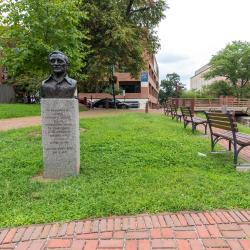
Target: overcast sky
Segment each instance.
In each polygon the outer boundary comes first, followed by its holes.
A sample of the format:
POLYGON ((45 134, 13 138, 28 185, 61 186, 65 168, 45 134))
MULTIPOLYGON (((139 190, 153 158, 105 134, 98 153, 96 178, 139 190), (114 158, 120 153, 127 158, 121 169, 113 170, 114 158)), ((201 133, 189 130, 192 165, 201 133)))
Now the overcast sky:
POLYGON ((157 55, 157 59, 159 66, 161 80, 165 78, 166 74, 175 72, 181 76, 181 82, 185 84, 189 89, 190 78, 194 73, 198 69, 209 62, 211 56, 215 54, 229 43, 235 40, 250 41, 250 0, 166 0, 170 8, 166 12, 166 19, 162 21, 158 29, 158 34, 161 41, 161 48, 157 55))

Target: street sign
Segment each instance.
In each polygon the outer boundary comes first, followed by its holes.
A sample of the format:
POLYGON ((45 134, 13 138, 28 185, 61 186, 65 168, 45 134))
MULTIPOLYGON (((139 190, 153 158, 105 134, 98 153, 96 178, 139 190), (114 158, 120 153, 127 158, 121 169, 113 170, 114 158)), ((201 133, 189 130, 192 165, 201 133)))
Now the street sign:
POLYGON ((148 82, 148 72, 141 72, 141 82, 148 82))

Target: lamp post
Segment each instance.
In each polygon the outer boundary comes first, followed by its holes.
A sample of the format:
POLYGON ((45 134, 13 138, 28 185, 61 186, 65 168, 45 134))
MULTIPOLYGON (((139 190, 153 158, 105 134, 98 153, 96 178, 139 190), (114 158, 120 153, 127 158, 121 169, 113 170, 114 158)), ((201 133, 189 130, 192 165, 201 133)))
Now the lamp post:
POLYGON ((115 94, 115 85, 114 87, 116 79, 114 75, 115 70, 115 66, 113 65, 110 66, 110 71, 109 82, 112 87, 112 93, 114 105, 115 110, 117 108, 115 94))
POLYGON ((180 90, 184 88, 184 86, 181 82, 177 82, 175 86, 176 90, 175 88, 176 95, 176 98, 180 98, 179 97, 180 90))
POLYGON ((124 89, 122 92, 124 100, 124 104, 125 102, 125 97, 126 91, 124 89))

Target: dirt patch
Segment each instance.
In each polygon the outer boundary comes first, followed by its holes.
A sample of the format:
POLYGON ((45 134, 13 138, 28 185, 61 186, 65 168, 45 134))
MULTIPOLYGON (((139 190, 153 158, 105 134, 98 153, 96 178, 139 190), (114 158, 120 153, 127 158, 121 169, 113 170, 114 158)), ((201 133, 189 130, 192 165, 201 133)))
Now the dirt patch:
POLYGON ((42 183, 49 183, 58 181, 57 179, 53 179, 45 178, 42 173, 41 173, 37 175, 33 177, 32 176, 32 181, 34 181, 42 183))
POLYGON ((41 132, 37 131, 31 131, 33 132, 29 132, 28 135, 32 137, 39 138, 37 137, 41 137, 41 132))

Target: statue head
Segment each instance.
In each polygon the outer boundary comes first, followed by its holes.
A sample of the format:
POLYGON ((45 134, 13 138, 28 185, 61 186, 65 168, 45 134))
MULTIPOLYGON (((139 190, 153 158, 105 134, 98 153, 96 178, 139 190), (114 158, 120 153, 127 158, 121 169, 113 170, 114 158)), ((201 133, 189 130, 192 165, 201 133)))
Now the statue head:
POLYGON ((63 53, 59 51, 53 51, 53 52, 49 54, 49 63, 51 66, 54 74, 59 75, 66 73, 67 70, 69 65, 69 60, 67 56, 63 53))

